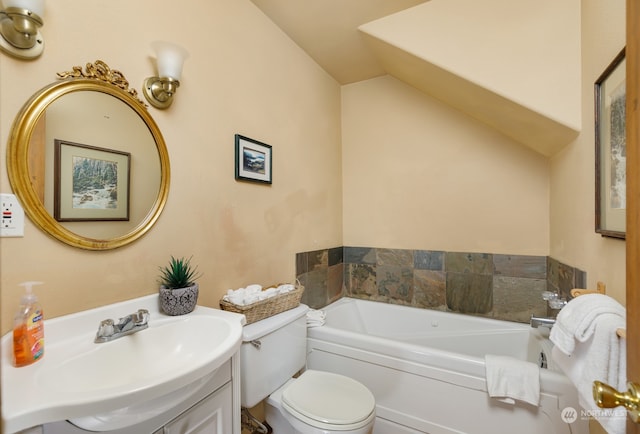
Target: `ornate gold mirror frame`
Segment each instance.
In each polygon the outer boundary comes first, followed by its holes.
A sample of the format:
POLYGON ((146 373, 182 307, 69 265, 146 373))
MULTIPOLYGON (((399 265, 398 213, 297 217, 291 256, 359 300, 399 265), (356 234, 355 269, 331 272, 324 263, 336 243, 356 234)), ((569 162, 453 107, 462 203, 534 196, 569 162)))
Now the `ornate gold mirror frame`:
MULTIPOLYGON (((84 71, 76 65, 71 72, 57 73, 61 81, 50 84, 32 96, 24 105, 14 121, 9 139, 7 155, 7 168, 9 180, 27 215, 36 226, 53 237, 71 246, 91 250, 105 250, 117 248, 129 244, 146 234, 157 221, 167 200, 170 181, 170 173, 169 158, 165 142, 158 127, 134 89, 130 89, 127 81, 120 72, 109 68, 104 62, 98 60, 94 64, 88 63, 84 71), (59 223, 45 207, 39 194, 34 187, 30 170, 30 147, 35 128, 47 108, 59 98, 79 91, 98 92, 118 99, 135 112, 147 126, 157 149, 160 170, 157 196, 151 207, 139 223, 125 233, 102 239, 76 233, 59 223)), ((132 203, 137 198, 131 198, 132 203)))

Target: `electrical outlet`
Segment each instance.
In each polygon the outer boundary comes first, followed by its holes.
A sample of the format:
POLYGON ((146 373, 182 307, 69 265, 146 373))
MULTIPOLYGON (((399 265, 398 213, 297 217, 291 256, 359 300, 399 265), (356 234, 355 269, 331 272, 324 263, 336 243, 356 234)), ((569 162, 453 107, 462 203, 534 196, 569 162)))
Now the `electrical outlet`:
POLYGON ((2 219, 0 229, 0 237, 24 237, 24 210, 20 205, 15 195, 11 194, 0 194, 0 202, 2 215, 2 219))

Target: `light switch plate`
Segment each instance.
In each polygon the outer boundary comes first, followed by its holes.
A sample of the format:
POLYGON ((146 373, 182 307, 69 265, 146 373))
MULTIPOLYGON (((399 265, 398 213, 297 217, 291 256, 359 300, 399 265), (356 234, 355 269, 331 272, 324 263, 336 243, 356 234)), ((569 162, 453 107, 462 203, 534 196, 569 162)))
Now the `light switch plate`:
POLYGON ((2 219, 0 227, 0 237, 24 237, 24 227, 25 221, 24 212, 15 195, 2 193, 0 196, 0 202, 2 215, 2 219))

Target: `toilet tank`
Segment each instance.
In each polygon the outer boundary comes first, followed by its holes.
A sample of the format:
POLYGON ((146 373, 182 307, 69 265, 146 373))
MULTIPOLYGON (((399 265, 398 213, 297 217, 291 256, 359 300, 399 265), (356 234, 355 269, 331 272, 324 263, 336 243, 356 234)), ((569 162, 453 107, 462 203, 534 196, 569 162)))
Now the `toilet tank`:
POLYGON ((241 375, 241 403, 243 407, 251 408, 267 397, 285 383, 297 372, 305 366, 306 358, 306 314, 308 310, 308 306, 302 304, 297 307, 273 316, 248 325, 243 328, 243 341, 240 352, 241 375))

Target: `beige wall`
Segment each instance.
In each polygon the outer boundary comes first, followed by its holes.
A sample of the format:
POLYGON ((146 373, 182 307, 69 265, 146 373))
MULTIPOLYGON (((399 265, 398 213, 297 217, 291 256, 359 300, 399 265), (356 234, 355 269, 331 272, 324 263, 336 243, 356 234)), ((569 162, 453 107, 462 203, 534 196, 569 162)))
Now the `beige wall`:
MULTIPOLYGON (((172 255, 193 256, 203 271, 201 303, 215 307, 224 290, 254 282, 269 283, 293 278, 295 252, 342 245, 548 255, 587 271, 590 287, 602 279, 616 298, 624 301, 624 242, 602 238, 593 231, 593 82, 624 44, 624 1, 582 0, 582 100, 582 134, 553 159, 546 158, 389 76, 340 87, 247 0, 188 1, 183 5, 198 10, 183 27, 168 2, 145 0, 135 2, 58 0, 47 4, 44 29, 46 48, 42 58, 26 63, 0 54, 0 156, 4 156, 11 122, 24 101, 36 90, 54 80, 55 73, 99 58, 123 72, 136 89, 153 71, 149 42, 160 38, 178 42, 191 51, 174 105, 166 112, 149 108, 166 138, 172 165, 172 183, 168 204, 154 230, 133 245, 109 252, 91 252, 70 248, 48 237, 27 221, 25 238, 0 240, 0 298, 3 332, 7 332, 21 291, 16 285, 23 280, 43 280, 47 284, 39 291, 48 318, 156 291, 157 268, 172 255), (274 146, 274 184, 270 187, 236 182, 233 178, 233 133, 243 134, 274 146)), ((0 191, 11 192, 4 162, 0 167, 0 191)))
POLYGON ((40 280, 47 283, 38 289, 47 318, 156 292, 158 268, 172 256, 192 256, 204 274, 201 280, 201 304, 215 306, 226 289, 257 282, 265 284, 293 280, 295 273, 295 252, 341 245, 340 89, 337 83, 312 61, 248 0, 183 1, 177 13, 173 3, 154 0, 127 1, 121 0, 59 0, 47 2, 43 32, 47 41, 43 57, 27 63, 0 54, 0 192, 11 192, 5 165, 6 145, 13 117, 32 93, 56 79, 54 73, 100 59, 124 73, 133 88, 140 90, 143 78, 155 74, 149 42, 160 39, 178 42, 190 51, 174 106, 165 111, 148 108, 164 134, 171 160, 172 180, 168 203, 154 230, 130 246, 106 252, 92 252, 71 248, 47 236, 27 221, 24 238, 3 238, 0 242, 0 299, 3 333, 8 331, 21 292, 18 283, 27 280, 40 280), (235 132, 273 145, 273 186, 239 183, 234 180, 234 136, 235 132))
POLYGON ((553 257, 587 271, 589 287, 594 289, 597 281, 604 282, 610 295, 624 303, 625 297, 625 241, 602 237, 594 232, 595 177, 594 122, 594 83, 600 75, 625 45, 625 1, 621 0, 603 2, 598 0, 582 0, 582 116, 583 122, 581 134, 575 141, 550 160, 551 168, 551 242, 550 253, 553 257))
POLYGON ((595 0, 582 0, 582 76, 573 79, 582 82, 582 131, 577 139, 551 158, 545 158, 441 103, 389 77, 343 86, 343 141, 344 245, 523 254, 549 255, 565 263, 587 271, 589 289, 595 287, 597 281, 605 281, 610 295, 625 303, 625 245, 623 241, 602 237, 594 232, 594 146, 593 83, 624 45, 624 1, 603 2, 595 0))
POLYGON ((387 76, 343 87, 343 135, 344 245, 355 246, 539 255, 547 255, 549 250, 549 172, 546 158, 462 113, 393 78, 387 76))

